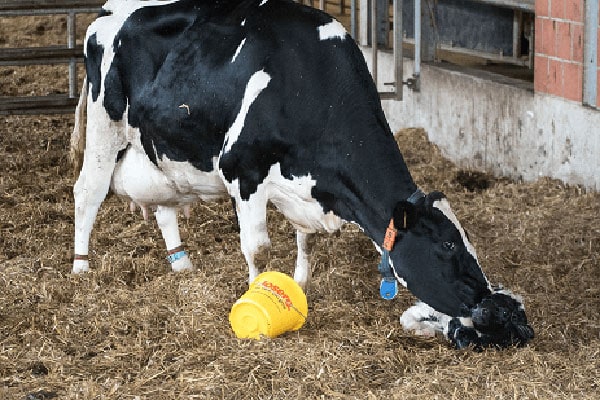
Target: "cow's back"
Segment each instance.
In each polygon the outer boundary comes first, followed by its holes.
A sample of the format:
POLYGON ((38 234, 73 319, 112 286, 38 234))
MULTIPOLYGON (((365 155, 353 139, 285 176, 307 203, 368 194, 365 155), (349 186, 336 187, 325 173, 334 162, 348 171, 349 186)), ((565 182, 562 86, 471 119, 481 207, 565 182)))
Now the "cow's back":
MULTIPOLYGON (((184 161, 203 171, 213 170, 213 158, 220 156, 225 179, 243 181, 242 197, 248 197, 265 178, 272 165, 279 163, 284 178, 310 175, 317 180, 313 193, 327 211, 332 210, 339 215, 352 209, 350 202, 362 193, 348 194, 348 186, 358 185, 360 191, 382 198, 389 191, 406 190, 406 181, 384 182, 371 174, 381 168, 379 159, 385 159, 385 168, 393 170, 395 175, 410 178, 384 117, 376 90, 359 49, 338 23, 324 13, 288 0, 250 1, 202 1, 183 0, 170 4, 142 8, 130 14, 114 38, 115 55, 105 75, 105 106, 113 121, 122 118, 127 110, 128 125, 139 129, 144 151, 154 164, 164 158, 174 161, 184 161), (251 77, 261 70, 270 77, 268 84, 250 107, 241 132, 226 154, 220 154, 227 133, 241 110, 243 98, 251 77)), ((391 208, 391 199, 381 207, 391 208)), ((345 220, 355 218, 346 212, 345 220)))

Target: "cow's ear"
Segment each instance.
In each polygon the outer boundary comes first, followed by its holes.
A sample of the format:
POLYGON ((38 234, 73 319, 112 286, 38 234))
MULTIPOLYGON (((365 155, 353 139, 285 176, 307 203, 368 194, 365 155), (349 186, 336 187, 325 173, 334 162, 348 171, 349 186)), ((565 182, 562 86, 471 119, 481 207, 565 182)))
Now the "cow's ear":
POLYGON ((435 201, 437 201, 446 198, 445 194, 441 192, 437 191, 433 191, 426 195, 425 200, 425 207, 428 209, 432 208, 435 201))
POLYGON ((399 230, 407 230, 411 228, 416 225, 418 218, 417 206, 411 202, 405 201, 401 201, 396 204, 393 215, 395 228, 399 230))

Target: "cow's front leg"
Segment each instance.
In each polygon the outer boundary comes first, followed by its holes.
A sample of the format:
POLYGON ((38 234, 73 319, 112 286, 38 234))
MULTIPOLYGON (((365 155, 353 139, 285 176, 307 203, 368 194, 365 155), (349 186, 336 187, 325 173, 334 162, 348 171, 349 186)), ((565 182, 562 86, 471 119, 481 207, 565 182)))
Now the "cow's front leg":
POLYGON ((309 259, 313 243, 310 239, 310 234, 296 230, 297 254, 297 260, 294 275, 294 279, 301 287, 305 292, 311 277, 311 270, 310 259, 309 259))
POLYGON ((168 253, 167 259, 171 264, 172 270, 176 272, 193 269, 193 266, 189 258, 182 245, 180 237, 179 228, 177 220, 177 212, 175 208, 170 207, 158 206, 155 212, 156 221, 161 231, 168 253))
POLYGON ((240 235, 241 249, 248 265, 249 279, 249 283, 252 283, 259 273, 255 263, 255 256, 262 250, 270 247, 270 241, 267 230, 267 218, 266 214, 267 208, 267 200, 265 194, 259 190, 250 196, 249 200, 244 200, 237 198, 235 202, 240 230, 240 235))

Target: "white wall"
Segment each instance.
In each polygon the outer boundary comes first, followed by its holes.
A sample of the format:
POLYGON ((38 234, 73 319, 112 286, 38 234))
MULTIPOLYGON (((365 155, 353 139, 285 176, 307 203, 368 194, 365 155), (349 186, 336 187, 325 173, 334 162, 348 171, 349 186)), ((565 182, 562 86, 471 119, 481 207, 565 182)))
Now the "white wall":
MULTIPOLYGON (((581 184, 596 191, 600 190, 600 111, 586 108, 580 104, 544 94, 534 94, 531 85, 520 81, 480 72, 469 71, 455 67, 449 69, 431 65, 421 65, 421 90, 417 93, 404 87, 404 101, 384 100, 382 104, 393 132, 404 127, 423 127, 427 132, 431 141, 439 146, 445 155, 462 167, 483 170, 528 181, 534 180, 541 176, 548 176, 573 184, 581 184)), ((378 60, 379 87, 381 92, 386 89, 383 83, 392 81, 393 63, 391 54, 380 53, 378 60)), ((406 60, 404 64, 404 79, 412 76, 413 60, 406 60)), ((370 48, 363 48, 366 60, 370 64, 370 48)))

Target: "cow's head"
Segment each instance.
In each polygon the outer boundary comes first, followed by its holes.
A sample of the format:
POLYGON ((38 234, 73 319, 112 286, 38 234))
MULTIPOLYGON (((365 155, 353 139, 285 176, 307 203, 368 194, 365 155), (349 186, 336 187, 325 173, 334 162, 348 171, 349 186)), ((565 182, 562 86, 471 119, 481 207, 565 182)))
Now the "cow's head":
POLYGON ((469 317, 473 308, 482 301, 485 296, 491 295, 490 285, 480 267, 475 251, 466 234, 451 209, 445 196, 439 192, 433 192, 427 195, 414 195, 407 201, 402 201, 397 204, 394 211, 394 225, 398 231, 395 244, 391 253, 391 260, 396 277, 417 297, 438 311, 453 317, 461 316, 469 317))

